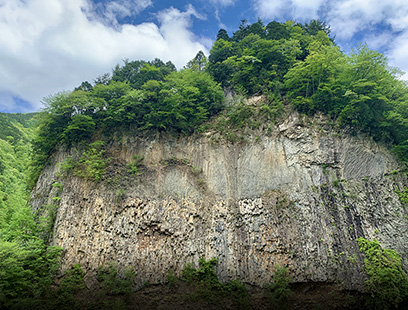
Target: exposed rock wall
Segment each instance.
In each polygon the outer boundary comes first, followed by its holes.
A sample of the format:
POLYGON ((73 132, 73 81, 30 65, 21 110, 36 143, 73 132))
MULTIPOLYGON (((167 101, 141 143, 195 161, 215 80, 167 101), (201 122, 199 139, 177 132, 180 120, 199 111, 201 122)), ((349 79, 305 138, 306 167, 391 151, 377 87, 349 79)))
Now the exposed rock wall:
POLYGON ((361 236, 371 240, 375 238, 385 247, 395 249, 404 258, 408 256, 408 213, 393 190, 403 190, 407 183, 395 160, 386 149, 365 138, 339 134, 317 119, 305 120, 294 114, 270 133, 252 132, 245 141, 238 143, 214 142, 211 134, 181 139, 158 136, 149 139, 128 135, 106 145, 110 162, 105 181, 95 183, 70 175, 62 179, 56 175, 60 167, 56 163, 63 161, 70 153, 61 151, 54 155, 52 164, 44 169, 33 195, 32 205, 36 208, 51 202, 57 191, 51 184, 57 180, 63 184, 54 230, 52 243, 64 247, 63 269, 79 262, 89 272, 88 283, 92 285, 92 272, 99 266, 113 261, 121 267, 130 266, 136 270, 136 284, 164 282, 167 272, 172 269, 179 273, 185 264, 191 262, 197 264, 200 257, 220 259, 216 271, 224 282, 235 278, 258 286, 269 282, 276 265, 287 265, 294 281, 341 281, 346 288, 362 289, 365 278, 363 260, 355 240, 361 236), (126 167, 134 155, 145 156, 138 175, 131 175, 126 167))

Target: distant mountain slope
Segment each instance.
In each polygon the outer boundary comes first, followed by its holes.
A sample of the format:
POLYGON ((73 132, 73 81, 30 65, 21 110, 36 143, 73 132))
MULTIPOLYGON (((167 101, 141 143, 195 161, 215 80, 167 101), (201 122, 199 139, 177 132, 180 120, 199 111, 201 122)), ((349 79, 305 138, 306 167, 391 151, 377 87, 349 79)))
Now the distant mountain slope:
POLYGON ((25 114, 14 114, 0 113, 0 233, 4 236, 4 231, 8 231, 8 227, 11 219, 22 208, 26 206, 29 195, 26 184, 29 161, 31 150, 31 141, 33 134, 33 130, 35 113, 25 114))
POLYGON ((27 138, 27 135, 31 135, 31 131, 34 125, 35 121, 35 116, 39 113, 0 113, 0 139, 7 140, 7 136, 15 138, 13 139, 27 138))

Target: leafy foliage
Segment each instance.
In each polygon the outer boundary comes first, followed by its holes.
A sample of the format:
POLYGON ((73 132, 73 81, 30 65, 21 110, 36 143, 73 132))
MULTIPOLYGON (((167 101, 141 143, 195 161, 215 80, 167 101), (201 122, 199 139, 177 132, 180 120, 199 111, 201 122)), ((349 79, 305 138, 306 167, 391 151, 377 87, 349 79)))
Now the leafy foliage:
POLYGON ((253 24, 248 24, 244 20, 231 39, 224 35, 219 35, 212 48, 209 58, 208 71, 214 76, 215 80, 219 82, 225 87, 231 87, 243 94, 250 95, 267 91, 277 91, 277 85, 283 82, 283 76, 287 71, 306 51, 312 35, 304 31, 299 25, 288 22, 284 24, 274 21, 265 26, 260 19, 258 22, 253 24))
POLYGON ((344 55, 333 45, 326 45, 316 46, 311 44, 310 53, 304 61, 296 63, 285 76, 285 85, 287 89, 287 94, 297 109, 305 113, 312 114, 318 111, 322 111, 338 121, 341 126, 349 126, 354 132, 363 131, 373 136, 376 140, 394 144, 396 152, 402 159, 407 159, 408 119, 406 112, 406 100, 408 93, 406 83, 400 80, 398 71, 388 67, 387 60, 382 54, 369 50, 366 46, 362 45, 349 56, 344 55))
POLYGON ((186 265, 183 271, 182 276, 185 280, 189 282, 196 281, 202 284, 208 285, 213 288, 220 286, 216 273, 214 269, 217 263, 217 259, 213 258, 207 261, 202 257, 199 262, 199 269, 194 268, 191 264, 186 265))
POLYGON ((249 294, 244 284, 236 279, 226 284, 221 283, 218 278, 214 269, 218 261, 215 257, 207 261, 203 257, 199 261, 199 268, 197 269, 191 264, 187 264, 182 271, 182 279, 197 286, 196 292, 194 293, 194 297, 203 299, 209 302, 216 302, 218 297, 229 296, 235 300, 237 308, 243 308, 245 309, 249 307, 249 294))
POLYGON ((273 275, 272 283, 266 286, 268 293, 267 295, 270 307, 270 308, 275 309, 289 309, 289 300, 293 293, 289 286, 290 280, 288 273, 288 269, 285 267, 277 267, 273 275))
POLYGON ((27 134, 31 131, 30 129, 34 126, 36 113, 28 113, 24 114, 18 113, 0 113, 0 139, 11 142, 15 142, 22 139, 26 141, 28 137, 27 134))
MULTIPOLYGON (((389 66, 385 56, 362 45, 349 55, 342 53, 330 36, 330 29, 324 22, 313 20, 303 25, 292 22, 281 23, 274 21, 266 25, 260 20, 250 25, 244 20, 230 38, 226 30, 220 29, 208 59, 201 51, 179 72, 171 62, 165 63, 158 59, 151 61, 126 61, 113 69, 112 75, 106 74, 96 78, 93 84, 84 82, 72 92, 61 92, 44 99, 45 109, 39 114, 0 114, 0 305, 6 308, 28 308, 48 294, 57 267, 61 249, 46 246, 51 234, 59 197, 54 197, 55 202, 43 207, 45 214, 41 217, 33 215, 28 205, 27 171, 31 171, 28 189, 33 187, 39 174, 49 158, 60 146, 76 146, 85 151, 77 158, 68 158, 62 165, 62 170, 96 182, 103 180, 108 160, 105 156, 103 142, 97 140, 103 134, 122 129, 161 131, 184 134, 211 129, 224 135, 229 142, 239 141, 236 131, 272 123, 284 111, 283 102, 289 102, 300 112, 312 115, 317 112, 324 112, 340 125, 353 131, 369 133, 375 140, 392 145, 396 154, 403 160, 408 160, 408 92, 406 82, 399 79, 402 73, 389 66), (260 106, 252 106, 240 101, 225 107, 222 87, 244 96, 261 94, 269 99, 260 106), (34 135, 33 124, 38 121, 31 151, 30 141, 34 135), (32 151, 33 156, 30 164, 27 159, 32 151)), ((395 306, 408 297, 407 278, 401 267, 401 260, 395 251, 383 249, 376 240, 370 242, 360 237, 358 241, 361 251, 366 255, 367 287, 375 298, 374 305, 381 308, 395 306)), ((202 258, 198 270, 190 264, 184 268, 183 278, 201 288, 202 295, 231 294, 244 305, 248 297, 245 285, 236 280, 226 284, 220 283, 215 273, 216 259, 206 261, 202 258)), ((134 275, 131 271, 120 273, 113 264, 99 269, 99 278, 103 288, 113 295, 129 294, 134 275)), ((75 291, 83 287, 83 270, 76 264, 62 279, 57 304, 66 307, 75 291)), ((291 294, 286 268, 278 268, 269 287, 271 305, 284 305, 291 294)), ((134 158, 127 168, 137 175, 142 159, 134 158)), ((397 193, 402 203, 407 204, 407 190, 397 193)), ((123 190, 117 190, 118 199, 123 196, 123 190)), ((61 183, 54 183, 58 190, 62 190, 61 183)))
POLYGON ((80 309, 79 304, 75 297, 75 293, 83 289, 85 289, 84 278, 85 273, 84 272, 79 264, 76 264, 66 271, 57 290, 50 295, 50 299, 46 301, 48 304, 52 304, 52 308, 59 309, 80 309))
POLYGON ((402 204, 407 205, 408 205, 408 188, 406 187, 405 186, 404 191, 395 190, 397 191, 395 191, 399 198, 402 204))
POLYGON ((104 154, 103 145, 105 144, 101 141, 96 141, 91 143, 87 149, 83 153, 81 157, 74 167, 74 175, 94 181, 98 181, 102 180, 105 174, 105 169, 107 161, 103 156, 104 154))
POLYGON ((166 76, 172 72, 176 71, 174 64, 170 61, 166 63, 157 58, 154 60, 149 62, 141 61, 134 61, 124 60, 124 64, 122 67, 118 65, 114 68, 112 77, 112 81, 125 82, 129 83, 134 89, 139 89, 145 83, 150 80, 164 81, 165 76, 166 76))
POLYGON ((0 137, 0 304, 0 308, 25 308, 34 306, 46 295, 54 278, 62 248, 46 246, 51 227, 47 218, 40 218, 33 214, 27 203, 29 196, 29 191, 26 184, 31 149, 30 140, 33 135, 33 126, 35 122, 36 114, 0 114, 0 127, 7 135, 4 139, 0 137))
POLYGON ((399 79, 401 72, 388 66, 387 59, 380 53, 373 51, 362 45, 348 56, 341 52, 330 36, 331 31, 329 26, 320 20, 313 20, 303 25, 291 22, 281 23, 274 21, 264 26, 261 20, 253 24, 248 24, 244 19, 231 39, 226 32, 221 29, 212 48, 207 69, 223 87, 232 88, 240 94, 250 95, 268 92, 287 97, 298 111, 308 114, 313 114, 319 111, 325 113, 334 119, 340 126, 351 128, 352 132, 365 132, 373 136, 376 141, 382 141, 394 146, 395 153, 403 160, 408 160, 408 129, 407 98, 408 92, 406 83, 399 79))
MULTIPOLYGON (((261 20, 251 24, 243 20, 231 38, 223 28, 219 32, 208 59, 201 51, 178 72, 170 61, 165 63, 159 59, 147 62, 140 60, 133 61, 125 60, 122 66, 118 65, 113 69, 112 77, 106 74, 97 78, 94 85, 84 82, 71 93, 61 92, 44 100, 46 107, 39 117, 40 124, 34 146, 33 168, 31 185, 33 185, 44 164, 60 142, 67 145, 76 144, 92 140, 95 133, 110 132, 116 128, 161 131, 186 134, 192 133, 205 122, 225 109, 222 86, 245 96, 260 94, 275 98, 280 103, 285 96, 301 113, 313 114, 319 111, 331 116, 340 126, 351 128, 353 132, 363 131, 371 135, 378 141, 383 141, 394 146, 395 153, 402 159, 408 159, 408 93, 406 84, 398 79, 400 72, 388 66, 386 57, 362 45, 349 56, 341 52, 330 36, 330 26, 319 20, 313 20, 303 25, 290 21, 283 23, 273 21, 265 26, 261 20)), ((238 107, 237 111, 244 112, 244 107, 238 107)))
POLYGON ((144 159, 144 156, 142 155, 133 155, 132 160, 129 164, 127 164, 128 171, 129 173, 137 175, 139 172, 139 168, 142 164, 144 159))
POLYGON ((399 307, 397 305, 408 298, 408 278, 402 268, 401 259, 396 251, 388 249, 383 249, 377 240, 369 241, 361 237, 357 241, 361 251, 365 254, 366 258, 364 261, 365 265, 365 269, 369 279, 366 281, 366 285, 372 297, 371 306, 377 309, 388 309, 394 307, 399 307))
POLYGON ((122 295, 131 294, 132 290, 133 281, 135 276, 135 273, 133 269, 128 269, 120 272, 115 264, 111 263, 106 267, 102 266, 98 268, 98 274, 97 276, 98 280, 102 282, 102 288, 110 295, 122 295))
POLYGON ((184 69, 176 72, 173 64, 169 63, 164 64, 161 60, 157 59, 151 62, 137 61, 125 61, 124 67, 116 66, 111 79, 107 76, 99 78, 97 82, 93 87, 89 82, 85 82, 73 92, 62 92, 44 99, 45 109, 40 113, 37 134, 33 142, 34 152, 32 163, 32 176, 30 185, 33 186, 43 166, 51 155, 61 143, 69 146, 73 144, 83 143, 91 140, 96 131, 110 131, 117 127, 125 128, 134 127, 143 130, 174 131, 180 133, 190 133, 200 124, 222 109, 224 100, 223 91, 207 72, 203 72, 206 57, 200 52, 190 64, 191 69, 184 69))

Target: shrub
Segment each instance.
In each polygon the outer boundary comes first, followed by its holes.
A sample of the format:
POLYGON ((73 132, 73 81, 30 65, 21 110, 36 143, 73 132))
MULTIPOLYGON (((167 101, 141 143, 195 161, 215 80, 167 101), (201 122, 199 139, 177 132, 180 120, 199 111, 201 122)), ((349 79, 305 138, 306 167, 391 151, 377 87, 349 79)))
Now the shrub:
POLYGON ((57 269, 60 255, 62 249, 58 247, 47 247, 41 239, 32 239, 24 243, 18 244, 14 242, 8 242, 0 240, 0 304, 8 308, 13 304, 23 302, 27 303, 32 300, 41 298, 49 289, 57 269))
POLYGON ((108 295, 127 295, 132 293, 132 287, 135 274, 134 270, 130 268, 120 272, 115 264, 109 263, 107 267, 102 266, 98 268, 97 280, 102 282, 102 288, 106 291, 108 295))
POLYGON ((399 198, 402 204, 407 205, 408 205, 408 189, 406 188, 405 187, 404 191, 395 190, 397 191, 395 191, 399 198))
POLYGON ((199 262, 199 269, 194 268, 191 264, 187 264, 184 268, 182 273, 182 277, 188 282, 194 281, 206 286, 213 287, 219 287, 220 283, 218 280, 216 273, 214 269, 217 263, 217 259, 213 258, 207 261, 202 257, 199 262))
POLYGON ((293 293, 289 286, 290 280, 287 267, 277 267, 273 275, 272 284, 267 285, 266 287, 268 291, 267 298, 268 296, 269 305, 271 309, 285 309, 289 308, 289 300, 293 293))
POLYGON ((129 173, 132 174, 136 175, 139 174, 139 167, 141 166, 144 159, 144 156, 140 155, 133 155, 132 160, 127 166, 128 170, 129 173))
POLYGON ((74 264, 71 269, 67 270, 64 277, 61 282, 60 286, 60 290, 62 290, 72 292, 85 288, 84 279, 85 272, 82 269, 81 265, 79 264, 74 264))
POLYGON ((103 158, 104 152, 103 148, 104 144, 102 141, 97 141, 90 144, 88 149, 84 151, 79 161, 75 166, 74 175, 94 181, 101 181, 105 175, 105 171, 107 160, 103 158))
POLYGON ((361 237, 357 241, 361 251, 366 257, 364 261, 365 266, 365 270, 368 276, 368 279, 365 284, 371 296, 370 303, 370 307, 378 309, 388 309, 394 307, 398 307, 398 304, 408 298, 408 278, 402 268, 401 259, 396 251, 388 249, 383 249, 377 240, 369 241, 361 237))
POLYGON ((244 284, 238 280, 234 280, 226 284, 220 282, 214 269, 218 261, 215 257, 207 261, 202 257, 199 262, 199 269, 194 268, 192 264, 187 264, 182 271, 182 279, 188 282, 196 285, 196 291, 191 295, 195 298, 199 298, 208 301, 206 302, 220 303, 220 298, 227 297, 232 297, 232 298, 236 304, 237 308, 249 308, 249 295, 244 284))

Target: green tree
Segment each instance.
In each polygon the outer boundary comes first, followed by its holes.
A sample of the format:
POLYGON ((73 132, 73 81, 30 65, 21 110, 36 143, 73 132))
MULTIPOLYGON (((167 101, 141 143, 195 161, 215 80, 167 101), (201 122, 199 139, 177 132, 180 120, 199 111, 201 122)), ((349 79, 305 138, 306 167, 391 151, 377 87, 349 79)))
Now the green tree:
POLYGON ((223 92, 219 85, 216 83, 208 73, 186 69, 174 73, 168 76, 163 84, 155 88, 156 92, 151 95, 156 96, 157 101, 153 101, 151 113, 147 116, 150 127, 156 128, 160 130, 171 129, 171 128, 181 132, 190 132, 210 116, 220 111, 223 105, 223 92))
POLYGON ((186 67, 187 69, 191 69, 197 71, 204 71, 205 66, 206 66, 208 61, 206 56, 205 55, 202 51, 199 51, 194 58, 187 63, 186 67))
POLYGON ((90 139, 95 130, 95 123, 91 116, 79 114, 75 114, 71 119, 71 121, 62 134, 62 138, 66 141, 68 141, 71 143, 75 143, 90 139))
POLYGON ((285 76, 285 86, 288 90, 287 94, 292 100, 296 108, 305 113, 313 113, 318 110, 322 110, 327 113, 332 109, 329 105, 342 103, 332 99, 337 95, 331 87, 335 82, 340 72, 347 65, 344 57, 336 46, 329 46, 321 45, 310 52, 304 61, 299 61, 289 70, 285 76), (324 97, 318 93, 324 88, 324 97), (319 97, 320 100, 314 101, 314 97, 319 97))
POLYGON ((150 80, 154 80, 163 81, 165 76, 172 72, 176 71, 174 64, 170 61, 166 63, 156 58, 155 60, 148 62, 139 60, 133 61, 124 60, 124 64, 122 67, 118 65, 114 68, 112 78, 113 81, 122 82, 127 82, 134 88, 139 89, 145 83, 150 80))
POLYGON ((217 34, 216 40, 222 39, 226 41, 229 41, 230 39, 228 34, 226 30, 224 29, 220 29, 217 34))
POLYGON ((286 26, 283 24, 275 21, 271 21, 265 28, 266 32, 266 38, 270 40, 290 39, 290 33, 286 26))
POLYGON ((235 55, 236 46, 234 42, 228 41, 222 39, 218 39, 220 40, 215 41, 211 50, 210 55, 208 59, 209 60, 208 67, 208 71, 213 77, 217 82, 222 83, 220 84, 224 87, 230 86, 229 85, 230 76, 232 72, 230 68, 224 63, 223 63, 227 58, 235 55))

